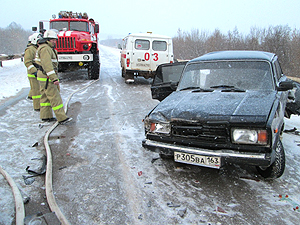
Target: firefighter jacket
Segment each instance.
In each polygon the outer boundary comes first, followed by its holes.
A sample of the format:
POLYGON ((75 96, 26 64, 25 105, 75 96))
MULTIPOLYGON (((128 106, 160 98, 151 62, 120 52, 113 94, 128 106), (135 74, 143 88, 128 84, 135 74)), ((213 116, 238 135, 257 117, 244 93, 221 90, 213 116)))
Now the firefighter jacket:
POLYGON ((27 72, 29 77, 34 76, 32 77, 36 77, 33 75, 37 73, 37 69, 34 64, 35 64, 34 60, 35 58, 37 47, 38 49, 37 45, 31 44, 32 43, 28 44, 26 50, 25 48, 24 63, 27 68, 27 72))
POLYGON ((35 61, 39 66, 38 70, 42 72, 38 72, 38 78, 36 78, 40 81, 46 81, 48 77, 51 82, 58 81, 58 61, 57 52, 51 42, 47 41, 42 41, 40 43, 36 53, 35 61))

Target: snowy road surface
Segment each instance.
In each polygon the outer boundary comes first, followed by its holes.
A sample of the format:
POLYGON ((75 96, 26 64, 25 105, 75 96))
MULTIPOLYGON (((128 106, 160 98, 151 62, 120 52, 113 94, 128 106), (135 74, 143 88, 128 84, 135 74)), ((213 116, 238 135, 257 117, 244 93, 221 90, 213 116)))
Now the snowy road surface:
MULTIPOLYGON (((300 210, 293 210, 300 201, 299 187, 300 179, 300 137, 297 132, 283 134, 283 143, 286 153, 286 170, 282 177, 273 181, 263 180, 252 167, 229 165, 219 170, 175 163, 171 160, 161 160, 157 154, 147 151, 141 145, 144 135, 142 118, 159 102, 151 99, 150 81, 140 78, 134 84, 126 85, 121 75, 119 60, 119 50, 101 46, 101 67, 100 80, 89 87, 73 95, 69 104, 68 115, 73 117, 73 121, 65 126, 59 126, 51 133, 49 142, 53 156, 53 188, 58 206, 71 224, 241 224, 300 224, 300 210), (280 199, 279 195, 288 196, 280 199)), ((41 212, 46 215, 50 212, 45 197, 44 176, 39 176, 26 180, 30 183, 25 184, 23 177, 30 175, 25 171, 28 165, 32 170, 41 168, 44 153, 43 137, 52 124, 40 123, 39 114, 33 111, 31 103, 23 98, 14 102, 12 101, 23 87, 29 87, 24 66, 20 60, 11 62, 3 63, 4 67, 0 69, 0 108, 3 104, 0 113, 0 139, 1 143, 0 164, 13 178, 24 196, 28 196, 31 200, 25 205, 26 217, 41 212), (37 141, 39 146, 32 147, 37 141), (8 100, 13 103, 7 104, 8 100)), ((11 224, 14 220, 14 200, 9 186, 4 178, 0 175, 0 224, 11 224)), ((65 101, 72 92, 90 83, 85 77, 86 70, 60 74, 61 84, 61 95, 65 101)), ((286 119, 285 129, 300 128, 300 118, 294 115, 291 119, 286 119)))

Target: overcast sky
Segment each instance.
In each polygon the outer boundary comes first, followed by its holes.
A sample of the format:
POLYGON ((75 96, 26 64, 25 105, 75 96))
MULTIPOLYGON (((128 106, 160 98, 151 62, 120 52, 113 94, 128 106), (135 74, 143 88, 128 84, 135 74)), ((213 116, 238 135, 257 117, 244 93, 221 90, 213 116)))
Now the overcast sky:
POLYGON ((240 33, 248 34, 251 27, 266 28, 270 26, 283 25, 287 25, 293 29, 300 29, 300 0, 185 0, 89 0, 85 1, 73 0, 53 0, 47 1, 25 0, 0 0, 0 27, 5 28, 13 21, 20 25, 25 29, 31 30, 31 26, 38 26, 39 20, 49 20, 53 14, 57 15, 59 11, 64 10, 76 12, 87 12, 88 15, 100 23, 100 28, 101 38, 114 37, 124 37, 129 33, 144 32, 151 31, 158 34, 167 35, 172 37, 176 36, 178 28, 189 33, 193 29, 197 29, 212 32, 216 29, 220 29, 222 33, 226 34, 229 30, 233 31, 236 26, 240 33))

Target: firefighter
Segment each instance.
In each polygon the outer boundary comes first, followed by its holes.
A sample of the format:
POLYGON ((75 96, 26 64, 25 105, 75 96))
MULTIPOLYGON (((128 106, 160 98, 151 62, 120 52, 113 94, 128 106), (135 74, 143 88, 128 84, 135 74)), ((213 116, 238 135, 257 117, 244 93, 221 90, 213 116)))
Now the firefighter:
POLYGON ((56 31, 52 30, 45 31, 43 39, 39 42, 39 46, 36 53, 35 62, 39 65, 38 69, 37 78, 39 82, 41 95, 40 102, 40 118, 44 121, 49 122, 58 120, 59 124, 63 124, 72 120, 72 118, 68 118, 64 110, 63 105, 62 99, 60 95, 59 81, 58 76, 58 59, 56 50, 54 48, 58 39, 56 31), (55 112, 56 118, 53 117, 53 111, 55 112))
MULTIPOLYGON (((31 88, 27 97, 28 100, 32 100, 32 97, 31 88)), ((31 36, 32 36, 31 34, 28 38, 28 42, 27 47, 30 45, 31 41, 31 36)), ((30 80, 29 81, 30 83, 30 80)))
POLYGON ((34 60, 36 52, 38 46, 37 42, 42 38, 41 34, 37 33, 35 33, 30 36, 29 37, 29 42, 26 49, 25 50, 24 59, 24 63, 27 68, 28 80, 29 78, 30 86, 30 91, 28 95, 28 99, 33 100, 33 107, 35 111, 39 111, 40 109, 40 97, 41 97, 39 89, 39 84, 37 80, 37 68, 36 68, 34 60))

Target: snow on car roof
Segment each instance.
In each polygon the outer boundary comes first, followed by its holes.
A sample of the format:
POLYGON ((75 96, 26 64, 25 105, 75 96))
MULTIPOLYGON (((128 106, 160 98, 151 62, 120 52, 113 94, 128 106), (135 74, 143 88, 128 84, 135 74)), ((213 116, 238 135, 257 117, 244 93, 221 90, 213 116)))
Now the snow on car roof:
POLYGON ((236 51, 220 51, 208 53, 204 55, 194 59, 189 62, 193 62, 201 61, 220 60, 225 60, 244 59, 255 59, 271 61, 274 57, 275 55, 276 54, 267 52, 259 51, 238 51, 234 50, 236 51))
POLYGON ((154 34, 149 32, 147 33, 132 33, 128 34, 127 38, 128 37, 130 36, 139 37, 146 37, 161 38, 171 38, 171 37, 164 35, 154 34))

